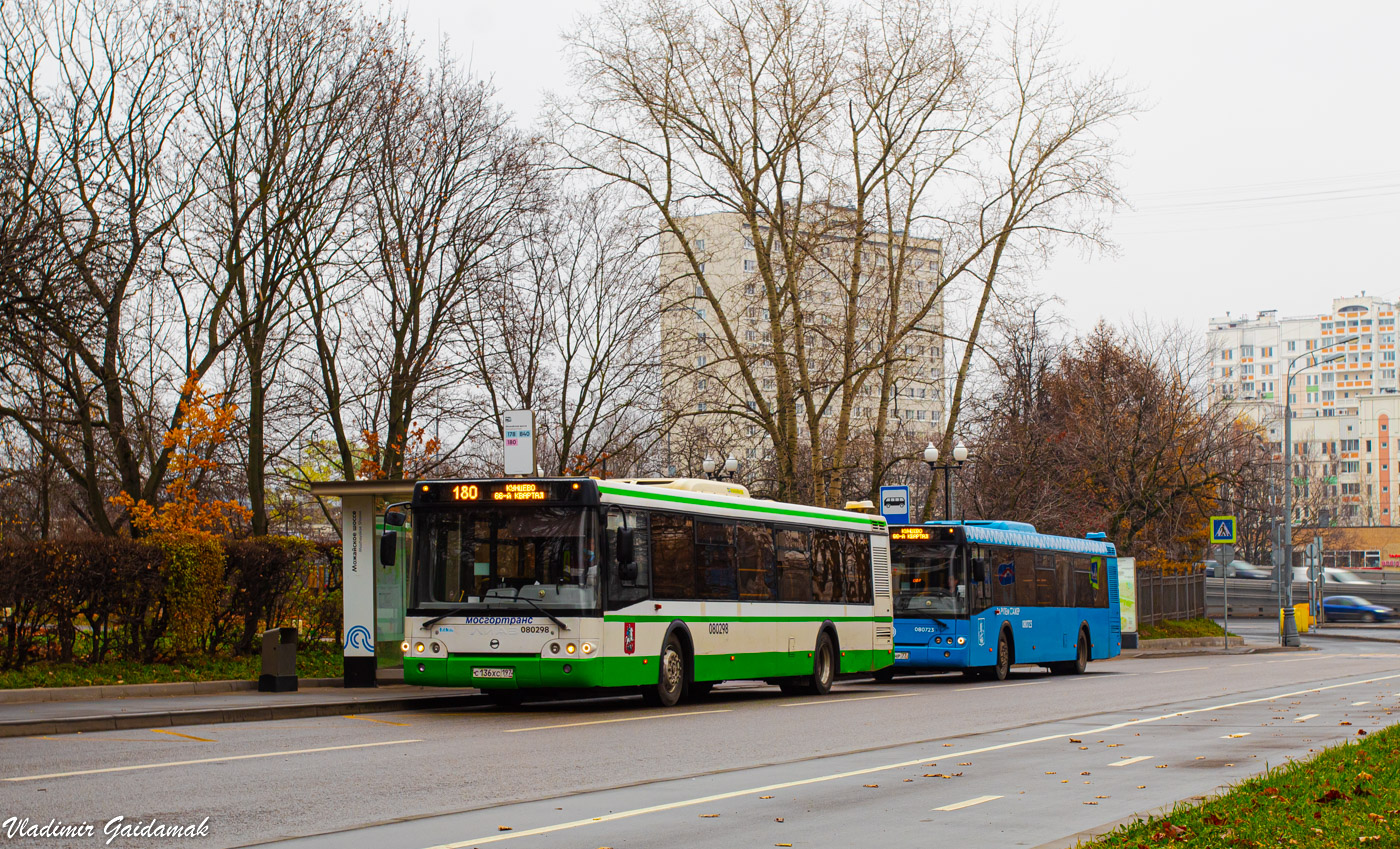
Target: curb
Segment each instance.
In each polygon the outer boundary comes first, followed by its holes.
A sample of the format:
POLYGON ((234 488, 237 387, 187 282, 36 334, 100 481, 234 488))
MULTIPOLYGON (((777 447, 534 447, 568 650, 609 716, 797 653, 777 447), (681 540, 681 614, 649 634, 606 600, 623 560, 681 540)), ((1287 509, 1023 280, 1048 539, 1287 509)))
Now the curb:
MULTIPOLYGON (((202 695, 252 691, 257 690, 257 681, 239 680, 218 680, 213 681, 102 685, 87 686, 7 689, 0 690, 0 704, 77 701, 186 695, 202 695)), ((304 678, 297 681, 300 688, 342 687, 343 678, 304 678)))
MULTIPOLYGON (((1144 651, 1149 651, 1200 648, 1215 648, 1221 646, 1221 637, 1198 637, 1196 638, 1168 638, 1139 640, 1137 650, 1144 651)), ((1233 647, 1245 645, 1241 636, 1230 636, 1229 645, 1233 647)))
POLYGON ((366 713, 384 713, 450 707, 465 707, 489 704, 491 699, 481 693, 453 693, 440 695, 419 695, 380 699, 281 705, 201 708, 59 718, 0 721, 0 738, 195 725, 308 718, 366 713))

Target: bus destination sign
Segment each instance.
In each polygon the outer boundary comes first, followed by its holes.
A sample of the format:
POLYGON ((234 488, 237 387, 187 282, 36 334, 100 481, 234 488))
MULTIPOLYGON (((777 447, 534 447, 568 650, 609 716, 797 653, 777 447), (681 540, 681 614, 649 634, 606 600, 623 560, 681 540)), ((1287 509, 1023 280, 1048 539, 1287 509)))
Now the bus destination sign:
POLYGON ((495 481, 446 481, 420 484, 415 495, 418 503, 509 503, 584 502, 590 500, 591 488, 585 488, 582 482, 565 480, 527 481, 521 480, 499 480, 495 481))
POLYGON ((912 526, 897 529, 890 534, 891 541, 923 541, 930 540, 931 536, 928 530, 922 527, 912 526))

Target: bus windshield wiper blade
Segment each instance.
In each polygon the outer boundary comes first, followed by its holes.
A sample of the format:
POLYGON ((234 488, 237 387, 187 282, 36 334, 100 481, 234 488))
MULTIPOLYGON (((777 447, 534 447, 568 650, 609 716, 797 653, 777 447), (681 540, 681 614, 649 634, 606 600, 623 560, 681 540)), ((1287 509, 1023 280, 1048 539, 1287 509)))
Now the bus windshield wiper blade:
POLYGON ((471 609, 467 607, 460 607, 447 612, 423 622, 420 627, 426 630, 446 618, 453 616, 460 615, 471 609))
POLYGON ((567 631, 568 627, 562 620, 546 610, 533 600, 527 597, 518 597, 517 600, 526 602, 538 610, 556 624, 558 625, 561 631, 567 631))

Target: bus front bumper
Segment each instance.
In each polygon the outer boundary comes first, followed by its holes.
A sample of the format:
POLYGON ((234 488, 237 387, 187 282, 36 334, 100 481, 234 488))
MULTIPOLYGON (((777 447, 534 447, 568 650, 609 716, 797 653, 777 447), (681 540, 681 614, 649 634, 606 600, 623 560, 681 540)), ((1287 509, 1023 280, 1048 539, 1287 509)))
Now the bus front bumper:
POLYGON ((894 645, 895 668, 964 668, 970 665, 969 647, 952 645, 894 645))
POLYGON ((487 690, 551 688, 584 688, 601 686, 602 678, 602 658, 543 658, 536 656, 506 655, 475 655, 456 654, 441 658, 404 658, 404 680, 406 684, 422 686, 472 687, 487 690))

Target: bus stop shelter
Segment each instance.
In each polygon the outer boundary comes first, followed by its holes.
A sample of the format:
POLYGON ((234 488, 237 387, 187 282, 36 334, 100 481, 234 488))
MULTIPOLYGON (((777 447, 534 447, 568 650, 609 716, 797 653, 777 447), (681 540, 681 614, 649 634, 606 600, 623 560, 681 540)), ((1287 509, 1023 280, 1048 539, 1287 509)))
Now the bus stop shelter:
POLYGON ((368 480, 320 482, 310 484, 313 496, 339 498, 341 502, 344 687, 375 687, 381 647, 395 654, 402 634, 406 585, 403 548, 396 564, 387 567, 379 563, 378 546, 382 503, 408 500, 412 496, 413 481, 368 480))

